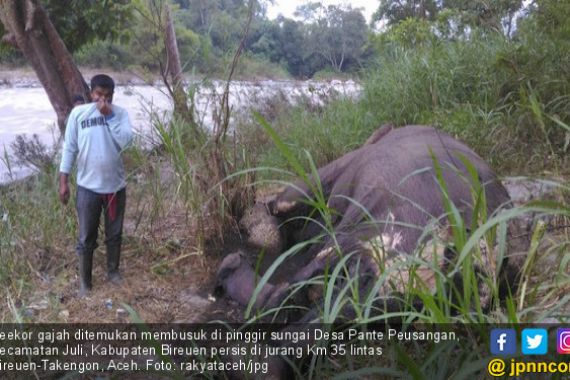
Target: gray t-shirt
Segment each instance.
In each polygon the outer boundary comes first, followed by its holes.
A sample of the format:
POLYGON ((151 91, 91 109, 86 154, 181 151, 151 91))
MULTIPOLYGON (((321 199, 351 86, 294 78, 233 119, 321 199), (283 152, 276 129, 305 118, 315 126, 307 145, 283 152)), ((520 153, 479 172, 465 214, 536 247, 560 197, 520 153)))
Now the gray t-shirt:
POLYGON ((80 186, 100 194, 108 194, 116 192, 126 186, 126 182, 121 153, 131 142, 133 138, 132 128, 127 111, 117 105, 112 105, 113 114, 106 116, 100 114, 95 102, 75 107, 68 118, 60 168, 60 172, 69 174, 75 161, 77 160, 77 184, 80 186))

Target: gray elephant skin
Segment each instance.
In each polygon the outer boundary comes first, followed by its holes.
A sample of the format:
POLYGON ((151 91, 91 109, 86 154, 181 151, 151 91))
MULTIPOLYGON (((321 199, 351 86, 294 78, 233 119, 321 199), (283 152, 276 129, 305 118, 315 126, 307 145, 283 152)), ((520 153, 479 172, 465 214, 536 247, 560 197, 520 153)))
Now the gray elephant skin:
MULTIPOLYGON (((308 279, 323 272, 325 267, 334 265, 342 257, 338 253, 355 253, 351 275, 369 279, 368 286, 381 274, 383 265, 390 265, 392 259, 409 255, 428 246, 435 236, 449 237, 449 221, 445 215, 442 187, 436 176, 435 161, 439 165, 449 199, 459 211, 467 227, 471 222, 473 207, 473 180, 462 160, 466 160, 475 168, 479 183, 484 187, 488 216, 510 204, 508 193, 485 161, 464 144, 447 134, 429 126, 408 126, 397 128, 388 125, 377 130, 363 146, 318 169, 318 178, 292 183, 270 200, 256 203, 241 220, 240 224, 247 233, 250 245, 265 255, 266 267, 288 248, 296 243, 321 236, 318 242, 312 244, 302 252, 287 259, 280 276, 276 273, 260 292, 254 306, 259 309, 278 306, 287 294, 287 285, 308 279), (331 222, 335 232, 334 237, 323 232, 324 218, 311 207, 309 200, 314 199, 318 182, 332 215, 331 222), (433 230, 433 234, 425 233, 426 225, 433 230), (378 250, 385 264, 379 265, 378 250)), ((235 252, 225 257, 219 268, 217 282, 219 289, 244 306, 248 304, 255 288, 256 276, 252 268, 253 259, 242 252, 235 252)), ((450 250, 446 247, 441 259, 450 259, 450 250)))

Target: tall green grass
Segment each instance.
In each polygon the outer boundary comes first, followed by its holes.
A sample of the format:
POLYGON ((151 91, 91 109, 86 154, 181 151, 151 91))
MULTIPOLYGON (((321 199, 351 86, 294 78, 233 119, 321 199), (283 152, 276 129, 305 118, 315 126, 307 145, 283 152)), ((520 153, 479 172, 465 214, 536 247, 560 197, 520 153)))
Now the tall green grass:
MULTIPOLYGON (((471 185, 473 210, 470 224, 463 219, 456 206, 449 197, 440 165, 434 157, 434 174, 440 186, 447 221, 452 231, 449 241, 439 241, 433 224, 427 225, 422 236, 433 238, 429 244, 421 246, 410 255, 385 265, 379 262, 382 272, 367 293, 361 293, 358 276, 354 276, 355 256, 359 252, 345 252, 337 245, 333 248, 338 258, 334 267, 325 268, 325 273, 308 280, 290 286, 291 293, 279 307, 252 315, 252 308, 257 296, 278 267, 311 244, 319 244, 319 238, 297 244, 282 254, 259 279, 245 316, 252 322, 274 318, 293 310, 307 314, 312 307, 312 321, 324 324, 325 328, 331 324, 345 322, 346 311, 351 309, 353 321, 360 326, 376 323, 400 323, 402 331, 417 326, 443 326, 452 322, 456 329, 463 326, 484 339, 481 343, 476 337, 438 344, 422 343, 382 343, 386 353, 381 357, 365 358, 346 355, 330 359, 312 356, 309 362, 289 363, 305 378, 328 377, 338 379, 372 376, 380 378, 409 377, 416 379, 439 378, 471 378, 484 375, 488 361, 488 326, 504 323, 538 323, 555 320, 566 321, 562 310, 570 309, 570 297, 564 295, 570 287, 570 279, 567 274, 570 257, 570 236, 566 233, 549 235, 558 242, 548 242, 544 223, 539 221, 531 233, 526 251, 517 253, 527 256, 522 266, 515 268, 520 272, 516 282, 511 282, 509 291, 500 293, 504 260, 512 252, 510 224, 530 213, 546 215, 560 215, 570 221, 570 209, 567 204, 547 201, 535 201, 488 215, 484 189, 473 165, 463 157, 458 157, 467 169, 467 180, 471 185), (294 304, 295 294, 312 286, 322 287, 322 298, 311 306, 294 304), (556 271, 542 281, 535 278, 542 270, 537 263, 539 255, 548 255, 556 261, 556 271), (408 278, 403 294, 386 292, 391 287, 389 278, 407 272, 408 278), (456 257, 445 268, 439 265, 444 246, 452 247, 456 257), (420 271, 427 269, 435 275, 435 287, 430 287, 423 283, 420 271), (397 311, 388 311, 385 307, 388 298, 400 305, 397 311), (432 260, 423 258, 426 251, 433 254, 432 260), (338 368, 350 370, 339 373, 338 368), (479 292, 486 289, 485 296, 479 292)), ((322 220, 330 220, 332 210, 327 207, 326 197, 316 177, 316 169, 312 164, 306 172, 292 150, 263 118, 258 116, 258 120, 288 164, 315 195, 313 200, 306 200, 322 220)), ((334 228, 325 222, 321 228, 336 242, 334 228)), ((566 191, 570 190, 565 184, 560 186, 566 191)), ((308 154, 308 163, 313 162, 308 154)))
MULTIPOLYGON (((71 237, 75 235, 76 230, 74 213, 68 212, 61 206, 57 192, 58 177, 55 168, 51 167, 50 171, 7 185, 3 185, 0 189, 0 248, 0 287, 3 300, 12 299, 15 305, 21 305, 23 296, 33 290, 32 283, 40 278, 48 278, 58 272, 64 264, 59 259, 57 252, 73 252, 71 237)), ((20 311, 17 306, 10 313, 8 308, 1 308, 0 320, 12 320, 20 311)), ((69 208, 73 211, 74 201, 70 201, 69 208)))
MULTIPOLYGON (((308 166, 303 150, 309 151, 318 166, 331 161, 363 143, 373 130, 386 123, 435 125, 464 141, 501 172, 539 173, 544 171, 567 174, 570 139, 570 78, 566 63, 570 58, 567 40, 553 38, 538 28, 521 28, 518 35, 511 40, 499 34, 485 33, 474 30, 468 38, 452 40, 435 40, 412 48, 396 43, 379 44, 377 63, 361 73, 362 94, 359 100, 335 99, 325 108, 302 106, 286 109, 282 114, 275 116, 271 123, 307 170, 308 166)), ((288 163, 268 141, 258 146, 261 166, 287 167, 288 163)))
POLYGON ((556 41, 537 30, 522 31, 512 40, 498 34, 473 32, 470 38, 450 41, 442 40, 409 49, 396 44, 384 46, 377 67, 365 76, 365 107, 380 120, 390 120, 398 124, 435 124, 464 140, 494 165, 512 170, 550 170, 566 160, 567 146, 564 142, 568 135, 565 126, 570 119, 570 104, 568 97, 570 82, 561 63, 561 41, 556 41))
MULTIPOLYGON (((350 277, 349 260, 353 252, 342 252, 337 243, 335 249, 340 258, 335 268, 331 268, 316 281, 324 281, 323 304, 320 317, 323 322, 332 323, 339 317, 344 306, 350 303, 357 314, 357 320, 363 322, 387 321, 395 315, 387 314, 371 316, 371 310, 378 309, 374 303, 382 300, 381 290, 385 288, 391 272, 405 271, 409 273, 410 292, 403 295, 404 300, 422 299, 423 309, 415 311, 413 303, 409 303, 400 316, 405 320, 418 319, 426 323, 473 322, 516 322, 528 320, 529 313, 514 314, 509 310, 500 311, 503 300, 499 299, 500 272, 509 247, 510 238, 508 224, 529 213, 540 213, 570 217, 570 210, 567 205, 553 202, 539 201, 488 215, 485 194, 474 166, 463 157, 459 157, 469 172, 467 180, 471 185, 473 210, 470 224, 463 219, 456 206, 447 195, 447 186, 443 178, 440 165, 434 157, 434 173, 440 185, 447 222, 451 229, 451 241, 439 242, 454 248, 457 257, 446 272, 439 265, 439 258, 434 257, 432 262, 421 259, 423 250, 434 249, 434 254, 443 254, 437 245, 420 247, 408 260, 404 260, 390 267, 380 265, 385 270, 367 297, 363 298, 357 289, 358 278, 350 277), (421 266, 435 272, 436 288, 414 287, 420 277, 417 273, 421 266), (481 305, 481 283, 489 288, 488 305, 481 305), (487 314, 488 306, 503 315, 498 319, 496 314, 487 314), (335 284, 345 275, 341 289, 335 289, 335 284), (460 288, 453 281, 456 275, 461 277, 460 288)), ((330 222, 333 210, 327 208, 327 199, 319 183, 315 168, 306 173, 293 153, 276 132, 262 117, 257 118, 290 165, 316 196, 311 200, 307 200, 308 204, 324 222, 321 227, 335 241, 334 228, 330 222)), ((510 296, 506 303, 518 303, 517 311, 528 310, 525 298, 530 282, 530 274, 535 263, 537 250, 544 238, 544 228, 539 222, 532 235, 526 253, 526 262, 521 269, 520 285, 510 296)), ((272 274, 282 262, 315 241, 298 244, 283 254, 260 279, 246 313, 248 318, 255 297, 267 282, 272 274)), ((436 231, 432 231, 434 224, 426 226, 423 236, 432 236, 437 242, 436 231)), ((556 283, 551 288, 561 291, 570 283, 556 283)), ((557 246, 563 253, 568 241, 557 246)), ((308 282, 314 286, 314 279, 308 282)), ((318 218, 312 221, 319 224, 318 218)))

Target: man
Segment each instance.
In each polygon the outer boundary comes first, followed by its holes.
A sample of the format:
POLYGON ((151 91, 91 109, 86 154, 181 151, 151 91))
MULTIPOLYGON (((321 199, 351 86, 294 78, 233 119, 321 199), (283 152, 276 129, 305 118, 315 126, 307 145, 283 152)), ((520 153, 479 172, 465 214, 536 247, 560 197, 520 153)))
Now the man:
POLYGON ((122 108, 112 104, 114 85, 113 78, 100 73, 91 79, 91 103, 76 106, 71 112, 67 122, 60 171, 59 197, 63 204, 67 204, 70 195, 69 182, 69 174, 75 161, 77 161, 77 192, 76 207, 79 225, 79 237, 77 247, 80 280, 79 297, 85 297, 92 287, 91 281, 93 253, 97 246, 97 236, 101 212, 104 212, 105 228, 105 241, 107 253, 107 272, 108 280, 118 285, 122 280, 119 269, 123 221, 126 199, 126 182, 121 154, 131 142, 133 137, 132 130, 127 111, 122 108))

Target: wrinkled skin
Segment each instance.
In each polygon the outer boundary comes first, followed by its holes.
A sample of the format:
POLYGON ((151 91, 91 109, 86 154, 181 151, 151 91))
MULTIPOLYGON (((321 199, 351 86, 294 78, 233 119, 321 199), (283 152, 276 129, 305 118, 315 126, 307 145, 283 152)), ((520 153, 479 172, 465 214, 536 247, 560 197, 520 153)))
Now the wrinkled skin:
MULTIPOLYGON (((484 186, 488 215, 509 203, 509 196, 488 165, 467 146, 448 135, 426 126, 410 126, 394 129, 389 125, 376 131, 362 147, 347 154, 319 169, 318 174, 324 197, 333 214, 332 221, 337 241, 325 234, 321 243, 314 244, 298 257, 297 270, 289 274, 286 282, 280 282, 279 291, 271 288, 273 299, 269 304, 263 290, 256 301, 256 308, 273 306, 286 296, 286 285, 308 279, 322 272, 327 265, 334 265, 338 260, 336 243, 343 253, 358 253, 350 262, 352 275, 363 277, 362 284, 371 283, 382 271, 373 255, 364 253, 374 250, 378 258, 378 250, 385 266, 392 265, 398 258, 414 252, 418 246, 429 245, 430 235, 421 235, 426 226, 433 225, 434 233, 444 241, 449 240, 449 229, 445 214, 441 187, 436 178, 434 158, 440 167, 449 198, 458 209, 467 225, 471 224, 472 202, 472 179, 461 159, 465 158, 475 169, 480 183, 484 186)), ((249 243, 276 256, 290 245, 324 234, 321 227, 323 220, 307 205, 306 200, 314 197, 315 179, 311 178, 311 185, 299 181, 287 187, 266 204, 257 203, 246 215, 241 225, 249 234, 249 243), (300 217, 310 216, 316 221, 307 224, 287 221, 300 217)), ((243 291, 235 300, 246 305, 253 292, 250 280, 244 280, 253 274, 238 266, 240 275, 227 276, 233 270, 223 262, 218 273, 225 273, 224 279, 217 278, 226 290, 241 286, 243 291)), ((448 249, 440 255, 442 259, 450 259, 448 249)), ((405 274, 398 289, 402 291, 406 281, 405 274)), ((425 282, 430 282, 430 274, 426 274, 425 282)))

